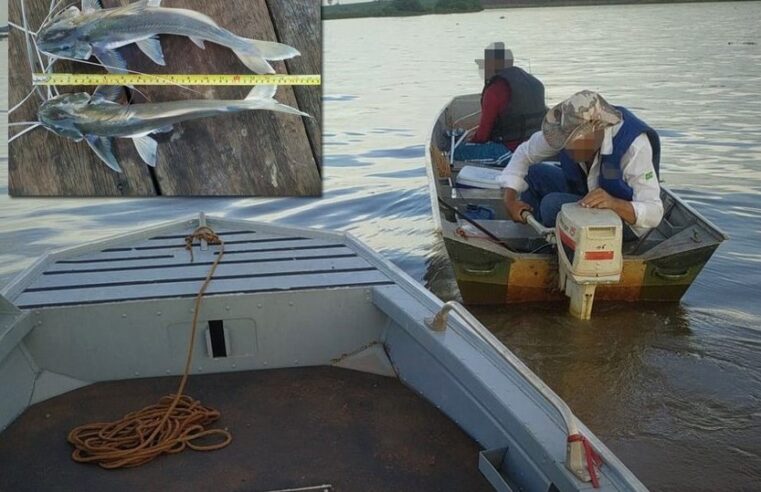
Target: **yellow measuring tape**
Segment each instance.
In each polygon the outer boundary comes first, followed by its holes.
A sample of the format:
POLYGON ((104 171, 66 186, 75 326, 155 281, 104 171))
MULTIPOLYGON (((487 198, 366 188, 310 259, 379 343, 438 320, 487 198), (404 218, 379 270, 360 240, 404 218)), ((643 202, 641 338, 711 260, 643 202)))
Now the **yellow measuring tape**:
POLYGON ((159 86, 183 85, 196 86, 243 86, 266 85, 293 85, 312 86, 321 84, 321 75, 298 75, 276 74, 268 75, 246 74, 239 75, 221 74, 168 74, 164 75, 132 74, 82 74, 50 73, 48 74, 33 74, 32 80, 34 85, 47 86, 51 85, 60 86, 78 86, 119 85, 142 86, 152 85, 159 86))

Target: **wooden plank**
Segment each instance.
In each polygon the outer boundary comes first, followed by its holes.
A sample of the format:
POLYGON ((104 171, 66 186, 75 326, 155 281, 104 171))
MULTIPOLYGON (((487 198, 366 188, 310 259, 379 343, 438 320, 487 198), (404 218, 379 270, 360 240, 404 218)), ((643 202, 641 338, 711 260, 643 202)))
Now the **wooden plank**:
MULTIPOLYGON (((131 139, 117 139, 116 153, 125 171, 124 176, 111 171, 97 159, 87 145, 75 143, 40 130, 11 143, 10 190, 13 195, 66 195, 85 196, 138 195, 315 196, 321 195, 321 178, 304 118, 266 111, 252 112, 196 120, 177 125, 173 133, 160 136, 157 168, 153 170, 139 160, 131 139)), ((162 36, 161 41, 167 63, 166 67, 157 66, 133 45, 122 49, 131 70, 149 73, 250 73, 230 49, 208 43, 203 51, 185 37, 162 36)), ((218 0, 203 2, 184 0, 164 0, 161 6, 191 8, 210 16, 222 26, 239 35, 262 40, 277 40, 266 0, 218 0)), ((224 99, 242 99, 250 89, 238 87, 201 87, 194 92, 174 87, 140 88, 153 101, 164 101, 205 98, 224 99)), ((30 88, 28 70, 11 73, 10 105, 26 96, 30 88)), ((34 29, 48 12, 49 0, 26 0, 34 29)), ((291 87, 280 87, 276 98, 284 104, 300 107, 291 87)), ((22 35, 15 31, 10 53, 15 59, 25 59, 22 35)), ((12 121, 27 121, 35 117, 36 106, 32 104, 23 111, 14 112, 12 121)), ((301 20, 305 24, 314 24, 318 38, 300 40, 321 46, 318 11, 315 17, 301 20)), ((81 64, 72 67, 61 64, 56 71, 101 72, 98 68, 81 64)), ((18 23, 20 0, 11 0, 11 19, 18 23)), ((126 4, 129 0, 103 0, 105 8, 126 4)), ((281 62, 274 66, 280 73, 285 72, 285 64, 281 62)), ((134 103, 146 102, 141 96, 135 94, 134 103)), ((294 46, 306 54, 311 47, 294 46)))
MULTIPOLYGON (((70 271, 111 271, 152 267, 159 264, 164 268, 182 267, 189 264, 189 257, 185 255, 176 255, 170 258, 120 261, 74 264, 58 263, 51 265, 44 274, 59 274, 70 271)), ((294 260, 319 257, 323 258, 356 255, 351 249, 341 245, 334 247, 319 247, 315 249, 274 251, 270 252, 255 252, 232 255, 225 258, 225 262, 260 262, 275 261, 283 259, 294 259, 294 260)), ((197 258, 194 264, 211 264, 209 260, 201 262, 197 258)))
MULTIPOLYGON (((155 258, 162 261, 171 257, 178 257, 182 260, 188 261, 190 256, 184 245, 178 244, 176 249, 143 250, 109 251, 80 256, 58 261, 59 264, 76 264, 102 261, 106 265, 112 260, 127 260, 131 258, 141 260, 155 258)), ((337 244, 332 241, 305 239, 285 239, 265 242, 261 242, 225 245, 225 254, 235 255, 239 252, 272 251, 284 251, 294 248, 319 248, 337 244)), ((196 245, 193 249, 193 254, 196 261, 203 261, 214 257, 218 249, 212 245, 207 251, 200 251, 196 245)))
MULTIPOLYGON (((301 56, 286 61, 289 73, 316 74, 321 73, 322 61, 322 45, 311 41, 315 39, 321 39, 321 23, 310 20, 321 18, 321 3, 315 0, 266 0, 270 11, 278 37, 283 43, 302 47, 301 56)), ((295 86, 294 91, 300 107, 315 118, 306 121, 306 127, 312 148, 317 164, 321 169, 321 153, 322 91, 320 86, 295 86)))
MULTIPOLYGON (((154 268, 133 270, 73 273, 62 275, 44 275, 39 277, 24 290, 28 292, 41 289, 65 288, 94 289, 108 285, 127 284, 150 284, 159 282, 166 283, 174 281, 184 282, 190 279, 202 280, 208 273, 210 266, 206 264, 188 264, 181 268, 165 268, 159 265, 154 268)), ((262 263, 220 263, 214 275, 215 281, 226 277, 243 276, 262 276, 301 272, 306 274, 316 271, 356 269, 373 267, 363 259, 358 257, 348 257, 350 258, 285 260, 262 263)))
MULTIPOLYGON (((200 119, 177 125, 173 133, 160 139, 158 164, 155 171, 160 195, 288 196, 320 196, 321 180, 302 117, 267 111, 253 111, 207 119, 200 119)), ((208 43, 203 51, 186 38, 163 35, 161 41, 167 65, 163 67, 156 65, 133 45, 122 49, 131 69, 151 73, 251 73, 228 48, 208 43)), ((277 41, 276 35, 265 0, 218 0, 199 2, 184 0, 164 0, 161 6, 191 8, 209 16, 222 26, 238 35, 255 39, 277 41)), ((241 87, 195 87, 202 95, 178 88, 168 87, 141 87, 150 100, 161 101, 204 98, 223 99, 243 99, 251 88, 241 87)), ((300 107, 290 86, 280 86, 276 95, 278 101, 294 107, 300 107)), ((279 73, 287 73, 284 62, 272 64, 279 73)), ((302 21, 319 25, 320 17, 316 16, 302 21)), ((108 0, 109 4, 128 4, 129 0, 108 0)), ((309 41, 321 47, 320 37, 309 41)), ((293 46, 303 53, 308 47, 293 46)))
MULTIPOLYGON (((184 283, 160 284, 151 285, 149 289, 145 285, 105 287, 96 289, 49 291, 22 293, 15 301, 18 307, 26 308, 50 305, 82 304, 104 302, 170 297, 195 296, 202 285, 202 280, 184 283)), ((390 282, 384 274, 376 270, 360 272, 337 272, 306 275, 302 273, 286 276, 245 279, 216 280, 211 283, 206 293, 210 294, 233 293, 320 288, 327 288, 339 286, 374 285, 390 282)))
MULTIPOLYGON (((121 156, 124 171, 122 175, 107 168, 83 142, 78 143, 38 128, 10 143, 8 148, 9 158, 9 195, 16 196, 153 196, 155 192, 148 166, 136 162, 133 155, 121 156)), ((7 53, 15 68, 9 71, 8 103, 10 108, 21 102, 31 89, 31 70, 27 61, 27 49, 23 34, 15 29, 10 29, 7 53)), ((47 14, 50 4, 50 0, 25 0, 26 17, 31 29, 36 31, 47 14)), ((35 96, 9 116, 9 122, 36 121, 40 99, 35 96)), ((96 67, 63 61, 56 64, 56 71, 79 73, 97 71, 96 67)), ((10 0, 8 7, 10 21, 22 26, 21 0, 10 0)), ((81 92, 92 88, 75 87, 65 89, 70 92, 81 92)), ((20 128, 14 128, 12 133, 17 133, 20 128)))

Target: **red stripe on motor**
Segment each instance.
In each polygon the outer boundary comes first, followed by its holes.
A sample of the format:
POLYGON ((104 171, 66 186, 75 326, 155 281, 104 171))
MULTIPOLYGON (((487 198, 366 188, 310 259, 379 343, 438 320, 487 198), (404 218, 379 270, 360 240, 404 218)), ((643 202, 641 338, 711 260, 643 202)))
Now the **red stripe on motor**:
POLYGON ((561 241, 564 245, 572 249, 573 250, 575 250, 575 243, 572 238, 565 233, 561 230, 559 230, 561 241))
POLYGON ((585 254, 585 260, 614 260, 614 251, 587 251, 585 254))

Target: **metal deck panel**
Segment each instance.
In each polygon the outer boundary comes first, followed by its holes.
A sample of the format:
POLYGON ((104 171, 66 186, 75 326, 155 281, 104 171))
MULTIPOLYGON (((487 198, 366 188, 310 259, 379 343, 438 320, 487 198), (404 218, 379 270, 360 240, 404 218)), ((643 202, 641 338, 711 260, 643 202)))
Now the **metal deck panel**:
MULTIPOLYGON (((195 230, 199 222, 195 220, 186 220, 156 228, 146 229, 145 233, 113 238, 81 247, 53 253, 17 285, 14 303, 22 308, 30 308, 127 301, 154 298, 191 297, 196 295, 219 251, 218 246, 211 245, 203 251, 196 242, 191 253, 186 249, 185 238, 195 230)), ((393 282, 358 250, 347 244, 344 236, 313 231, 214 219, 210 219, 207 224, 218 233, 225 243, 225 254, 207 291, 208 295, 382 285, 393 282)))
MULTIPOLYGON (((192 263, 179 268, 167 268, 162 265, 150 268, 97 272, 70 273, 55 275, 41 275, 24 292, 102 287, 114 285, 132 285, 179 282, 204 279, 210 268, 208 261, 201 264, 192 263)), ((259 277, 280 275, 288 273, 301 273, 308 274, 319 271, 325 272, 330 270, 343 271, 351 269, 375 269, 361 257, 318 259, 286 259, 269 262, 243 263, 226 263, 224 256, 214 274, 215 281, 222 279, 236 277, 259 277)))
MULTIPOLYGON (((197 295, 204 279, 161 284, 115 286, 29 292, 23 292, 15 301, 18 307, 24 309, 39 307, 124 301, 129 300, 175 297, 189 297, 197 295)), ((222 279, 217 276, 206 291, 208 295, 231 293, 265 292, 281 290, 312 289, 369 285, 379 285, 393 283, 382 273, 373 269, 368 270, 301 272, 287 275, 222 279)))
MULTIPOLYGON (((354 251, 340 244, 333 244, 325 246, 304 246, 300 249, 288 248, 272 251, 236 252, 225 259, 226 264, 246 262, 260 262, 277 261, 283 259, 330 258, 337 257, 357 256, 354 251)), ((157 262, 156 257, 146 259, 112 260, 106 262, 58 262, 49 266, 43 274, 48 275, 55 275, 75 271, 79 272, 90 271, 113 271, 155 267, 157 262)), ((163 268, 184 267, 189 263, 189 256, 187 251, 183 250, 170 255, 163 255, 160 262, 163 268)), ((201 258, 194 251, 196 265, 209 264, 214 258, 201 258)))
MULTIPOLYGON (((114 247, 95 253, 59 260, 59 263, 77 263, 137 259, 164 258, 178 254, 183 253, 185 258, 189 258, 189 253, 185 250, 184 240, 179 240, 175 245, 152 249, 135 249, 124 247, 114 247)), ((314 247, 323 247, 336 244, 336 242, 320 240, 290 237, 278 237, 255 242, 239 242, 225 243, 225 252, 235 254, 241 252, 268 251, 278 251, 307 246, 314 247)), ((194 248, 194 252, 198 250, 197 244, 194 248)))

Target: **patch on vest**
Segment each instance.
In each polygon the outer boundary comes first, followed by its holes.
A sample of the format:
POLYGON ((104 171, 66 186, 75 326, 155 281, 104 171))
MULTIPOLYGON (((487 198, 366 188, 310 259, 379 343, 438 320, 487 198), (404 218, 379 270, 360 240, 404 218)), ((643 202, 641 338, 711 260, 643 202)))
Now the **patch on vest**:
POLYGON ((650 171, 645 174, 645 180, 649 180, 653 178, 654 176, 654 171, 650 171))

